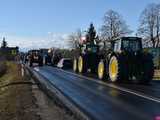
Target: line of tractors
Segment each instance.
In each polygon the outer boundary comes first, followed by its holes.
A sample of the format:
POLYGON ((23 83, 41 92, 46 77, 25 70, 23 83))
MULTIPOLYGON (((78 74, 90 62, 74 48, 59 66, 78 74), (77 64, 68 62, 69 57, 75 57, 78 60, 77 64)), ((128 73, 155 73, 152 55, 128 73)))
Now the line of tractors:
MULTIPOLYGON (((73 71, 80 74, 87 73, 89 72, 97 75, 99 79, 104 80, 109 80, 112 82, 121 82, 133 80, 137 80, 140 83, 148 83, 152 80, 154 72, 153 58, 151 54, 148 53, 143 51, 142 44, 142 39, 138 37, 122 37, 115 39, 111 39, 110 42, 105 43, 107 42, 100 41, 97 35, 94 27, 93 24, 91 24, 85 36, 85 40, 80 41, 77 49, 72 50, 71 54, 72 58, 72 63, 73 71)), ((50 63, 54 65, 58 63, 62 58, 62 54, 59 52, 53 49, 45 50, 33 50, 28 52, 28 59, 29 65, 32 66, 34 62, 37 62, 41 67, 43 64, 47 64, 50 63)))
POLYGON ((100 80, 105 79, 112 81, 110 82, 120 82, 132 80, 138 80, 139 83, 148 83, 152 80, 154 72, 154 67, 152 58, 153 58, 151 54, 143 51, 142 44, 142 39, 138 37, 122 37, 115 39, 110 40, 110 45, 102 44, 97 39, 96 32, 94 28, 93 24, 91 24, 90 27, 87 32, 86 36, 86 40, 82 42, 79 45, 79 50, 76 51, 74 57, 73 64, 73 68, 74 72, 83 73, 90 72, 96 74, 100 80))
POLYGON ((62 55, 60 51, 58 50, 56 50, 52 48, 50 49, 43 49, 31 50, 26 53, 22 59, 23 59, 24 63, 27 63, 31 68, 33 65, 33 63, 37 63, 39 66, 48 65, 53 65, 53 66, 57 65, 60 60, 62 59, 62 55))

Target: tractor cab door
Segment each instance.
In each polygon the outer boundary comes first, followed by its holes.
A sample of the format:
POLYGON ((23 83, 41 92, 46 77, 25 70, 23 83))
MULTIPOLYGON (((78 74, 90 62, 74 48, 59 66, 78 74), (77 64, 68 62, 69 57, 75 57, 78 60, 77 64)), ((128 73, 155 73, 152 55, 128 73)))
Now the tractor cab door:
POLYGON ((115 52, 121 52, 121 40, 119 39, 115 41, 112 43, 112 50, 115 52))

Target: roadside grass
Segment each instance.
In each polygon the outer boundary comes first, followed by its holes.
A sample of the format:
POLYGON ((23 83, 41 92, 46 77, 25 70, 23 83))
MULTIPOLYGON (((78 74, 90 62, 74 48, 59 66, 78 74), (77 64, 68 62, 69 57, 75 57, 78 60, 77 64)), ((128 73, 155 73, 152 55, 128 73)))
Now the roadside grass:
POLYGON ((31 79, 31 75, 30 74, 26 74, 22 75, 22 66, 13 62, 9 62, 7 61, 5 62, 6 68, 6 72, 0 78, 0 120, 50 120, 54 120, 52 119, 59 120, 75 120, 73 116, 69 114, 66 110, 59 106, 38 88, 37 84, 31 79))
MULTIPOLYGON (((21 79, 19 77, 21 76, 19 72, 18 73, 19 70, 17 69, 19 69, 17 65, 14 63, 9 61, 5 61, 4 63, 3 61, 2 67, 3 65, 3 69, 1 73, 0 71, 0 86, 2 86, 11 83, 9 82, 14 82, 14 80, 16 80, 21 79)), ((1 67, 0 69, 2 69, 1 67)))
POLYGON ((25 81, 24 78, 21 73, 21 65, 10 61, 5 61, 7 71, 0 77, 0 116, 0 120, 40 120, 40 118, 37 112, 37 107, 35 98, 33 97, 32 88, 32 84, 25 83, 29 81, 25 81))

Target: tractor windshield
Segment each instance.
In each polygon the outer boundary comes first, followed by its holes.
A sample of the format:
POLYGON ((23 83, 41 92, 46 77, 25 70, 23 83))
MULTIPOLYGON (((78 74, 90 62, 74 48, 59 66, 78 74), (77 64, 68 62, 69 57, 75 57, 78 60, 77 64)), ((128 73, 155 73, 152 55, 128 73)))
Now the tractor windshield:
POLYGON ((87 47, 87 51, 90 52, 96 53, 98 49, 96 45, 88 45, 87 47))
POLYGON ((122 48, 127 51, 139 51, 141 48, 140 40, 136 38, 134 39, 128 39, 122 40, 122 48))

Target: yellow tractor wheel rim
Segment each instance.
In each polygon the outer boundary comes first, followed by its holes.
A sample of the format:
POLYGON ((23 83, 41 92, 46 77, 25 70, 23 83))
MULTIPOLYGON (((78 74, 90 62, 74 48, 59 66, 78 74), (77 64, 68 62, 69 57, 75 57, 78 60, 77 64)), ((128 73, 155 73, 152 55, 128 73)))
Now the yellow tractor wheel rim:
POLYGON ((110 62, 109 69, 109 75, 111 79, 112 82, 115 82, 117 77, 118 71, 118 62, 116 58, 117 57, 113 57, 110 62))
POLYGON ((102 62, 100 62, 98 66, 98 75, 99 79, 102 79, 104 75, 104 63, 102 62))
POLYGON ((78 69, 80 73, 82 73, 83 67, 83 59, 80 55, 78 62, 78 69))
POLYGON ((76 71, 77 69, 77 61, 78 60, 74 59, 73 64, 73 70, 76 71))

